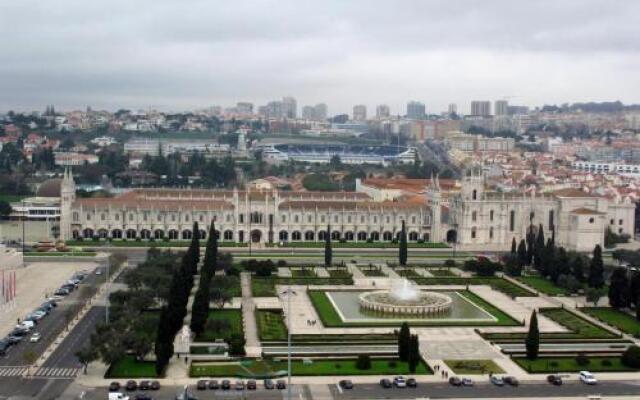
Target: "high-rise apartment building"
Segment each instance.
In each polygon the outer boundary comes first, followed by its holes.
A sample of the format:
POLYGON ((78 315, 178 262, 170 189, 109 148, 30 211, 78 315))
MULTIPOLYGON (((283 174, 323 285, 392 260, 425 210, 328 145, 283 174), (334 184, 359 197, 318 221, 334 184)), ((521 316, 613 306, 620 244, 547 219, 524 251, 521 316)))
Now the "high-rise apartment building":
POLYGON ((236 111, 240 114, 244 114, 248 115, 253 114, 253 103, 247 102, 238 102, 236 105, 236 111))
POLYGON ((328 108, 326 104, 324 103, 319 103, 314 106, 314 110, 315 118, 316 119, 320 121, 323 121, 327 119, 328 112, 328 108))
POLYGON ((310 120, 314 120, 315 118, 315 108, 312 106, 303 106, 302 111, 302 118, 305 119, 310 120))
POLYGON ((425 110, 425 106, 423 103, 416 101, 411 101, 407 103, 407 110, 406 114, 407 118, 419 120, 424 119, 426 115, 425 110))
POLYGON ((297 117, 297 103, 295 98, 291 97, 283 97, 282 103, 283 105, 283 113, 284 113, 283 117, 294 119, 297 117))
POLYGON ((390 115, 390 109, 388 105, 383 104, 376 106, 376 118, 379 119, 388 118, 390 115))
POLYGON ((353 120, 356 121, 365 121, 367 118, 367 112, 366 105, 355 105, 353 108, 353 120))
POLYGON ((470 115, 481 116, 490 116, 491 114, 491 102, 489 101, 472 101, 471 104, 471 111, 470 115))
POLYGON ((450 103, 448 106, 448 114, 457 114, 457 104, 455 103, 450 103))
POLYGON ((508 115, 508 101, 506 100, 496 100, 494 104, 494 114, 497 116, 504 116, 508 115))

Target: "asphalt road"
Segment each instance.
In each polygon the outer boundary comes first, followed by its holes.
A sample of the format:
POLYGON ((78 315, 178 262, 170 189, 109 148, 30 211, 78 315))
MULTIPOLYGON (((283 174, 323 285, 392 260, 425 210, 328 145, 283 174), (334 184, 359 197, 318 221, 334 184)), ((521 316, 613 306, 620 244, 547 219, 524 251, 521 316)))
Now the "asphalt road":
MULTIPOLYGON (((33 331, 41 333, 41 338, 39 342, 33 343, 29 341, 31 334, 27 335, 21 342, 11 347, 5 356, 0 358, 0 366, 18 366, 27 364, 22 356, 27 349, 33 351, 39 357, 50 344, 60 333, 67 325, 66 311, 73 305, 77 303, 80 289, 84 285, 95 283, 95 282, 102 277, 92 272, 85 279, 76 290, 58 302, 58 307, 53 308, 49 315, 39 320, 33 331)), ((65 282, 57 282, 61 285, 65 282)))
POLYGON ((453 387, 447 384, 421 384, 418 388, 390 389, 384 389, 376 384, 358 384, 351 390, 339 390, 335 384, 330 387, 335 400, 346 399, 350 400, 373 399, 395 399, 418 398, 424 397, 432 399, 443 398, 456 398, 491 399, 511 397, 529 397, 552 398, 575 396, 584 396, 596 394, 601 395, 624 395, 629 396, 636 395, 640 397, 640 383, 628 381, 611 381, 609 382, 601 382, 597 385, 590 386, 577 382, 567 382, 560 386, 555 386, 544 383, 530 383, 522 384, 518 387, 505 386, 499 387, 486 383, 478 383, 473 387, 453 387))
MULTIPOLYGON (((190 385, 188 389, 189 393, 199 400, 208 399, 217 399, 242 400, 246 399, 267 400, 280 400, 287 397, 287 390, 267 390, 262 388, 260 383, 258 389, 254 391, 252 390, 239 391, 233 390, 224 391, 220 390, 196 390, 194 386, 190 385)), ((155 400, 174 400, 177 394, 182 392, 185 388, 176 386, 163 387, 158 391, 144 391, 155 400)), ((97 388, 97 389, 85 392, 83 399, 88 400, 101 400, 106 399, 108 392, 106 388, 97 388)), ((123 388, 120 392, 124 393, 134 399, 136 394, 143 392, 139 391, 126 392, 123 388)), ((301 399, 298 393, 292 390, 293 398, 297 399, 301 399)), ((300 390, 305 390, 305 387, 300 387, 300 390)), ((301 398, 310 398, 308 395, 301 398)), ((122 380, 121 384, 126 383, 122 380)))

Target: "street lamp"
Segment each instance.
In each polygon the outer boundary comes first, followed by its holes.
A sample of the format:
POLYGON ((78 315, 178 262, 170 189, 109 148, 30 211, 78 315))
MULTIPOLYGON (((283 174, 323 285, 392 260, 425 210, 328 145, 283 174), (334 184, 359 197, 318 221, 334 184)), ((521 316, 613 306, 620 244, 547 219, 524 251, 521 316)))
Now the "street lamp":
POLYGON ((280 293, 287 296, 287 309, 288 315, 287 322, 288 338, 287 336, 288 350, 288 366, 287 370, 288 372, 287 393, 288 399, 291 400, 292 396, 291 391, 291 321, 292 317, 291 306, 291 295, 296 295, 296 292, 291 289, 290 284, 285 291, 280 293))

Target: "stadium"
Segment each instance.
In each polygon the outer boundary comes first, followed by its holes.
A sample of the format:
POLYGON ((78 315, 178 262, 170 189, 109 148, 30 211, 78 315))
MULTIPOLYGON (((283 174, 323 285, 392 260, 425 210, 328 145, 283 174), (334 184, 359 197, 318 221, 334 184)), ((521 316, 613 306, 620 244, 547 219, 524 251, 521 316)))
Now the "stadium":
POLYGON ((388 165, 395 162, 401 164, 412 163, 416 160, 417 152, 414 147, 390 146, 372 146, 337 144, 271 144, 262 146, 263 158, 268 161, 277 162, 291 160, 314 163, 329 163, 333 156, 339 156, 341 161, 346 164, 375 164, 388 165))

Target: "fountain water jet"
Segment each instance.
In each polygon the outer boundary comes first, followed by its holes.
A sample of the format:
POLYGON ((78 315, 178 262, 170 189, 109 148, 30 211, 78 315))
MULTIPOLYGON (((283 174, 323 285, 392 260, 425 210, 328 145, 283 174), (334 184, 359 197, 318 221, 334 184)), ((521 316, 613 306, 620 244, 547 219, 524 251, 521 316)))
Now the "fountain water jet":
POLYGON ((449 296, 441 293, 425 291, 421 291, 411 282, 405 278, 392 282, 391 290, 382 290, 362 293, 359 297, 359 301, 360 307, 366 310, 371 311, 396 314, 405 314, 434 315, 443 313, 448 311, 453 301, 449 296))

